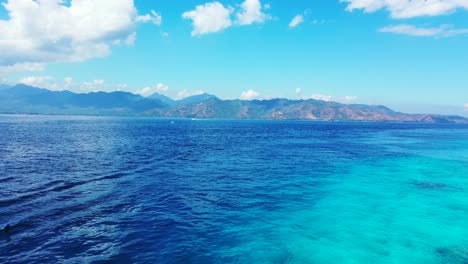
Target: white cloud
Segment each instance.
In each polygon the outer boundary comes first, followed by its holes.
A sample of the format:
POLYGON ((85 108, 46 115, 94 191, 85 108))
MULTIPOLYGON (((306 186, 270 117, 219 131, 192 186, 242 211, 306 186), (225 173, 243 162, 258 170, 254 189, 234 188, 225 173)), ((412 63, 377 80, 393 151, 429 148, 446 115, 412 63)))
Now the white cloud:
POLYGON ((41 63, 16 63, 16 64, 5 66, 0 66, 0 77, 9 75, 14 73, 21 72, 32 72, 41 71, 45 70, 45 64, 41 63))
POLYGON ((153 94, 154 94, 154 92, 153 88, 148 86, 149 87, 145 87, 139 90, 135 91, 135 95, 136 94, 147 97, 153 94))
MULTIPOLYGON (((262 5, 260 1, 261 0, 245 0, 241 5, 241 10, 240 12, 236 14, 237 18, 237 23, 241 25, 249 25, 255 23, 264 23, 266 20, 270 19, 270 16, 262 12, 262 5)), ((270 8, 268 4, 266 9, 270 8)))
POLYGON ((123 84, 117 84, 117 88, 116 91, 128 91, 129 87, 129 85, 125 83, 121 83, 123 84))
POLYGON ((162 83, 158 83, 156 86, 156 90, 160 93, 167 92, 169 89, 170 88, 166 85, 162 83))
POLYGON ((218 32, 222 31, 234 25, 244 26, 256 23, 263 23, 271 17, 263 12, 262 9, 268 10, 271 7, 268 5, 262 6, 260 0, 245 0, 240 6, 237 11, 233 8, 229 6, 226 7, 218 1, 211 2, 196 6, 195 10, 187 11, 182 14, 182 18, 192 20, 193 27, 192 36, 200 35, 218 32), (233 21, 232 16, 236 17, 235 21, 233 21))
POLYGON ((458 9, 468 9, 468 0, 340 0, 340 1, 348 4, 346 11, 352 11, 356 9, 362 9, 367 13, 372 13, 383 9, 389 11, 392 18, 400 19, 424 16, 436 16, 449 14, 454 12, 458 9))
POLYGON ((261 94, 256 91, 251 89, 250 90, 242 92, 240 96, 240 99, 243 100, 252 100, 258 98, 260 95, 261 94))
POLYGON ((127 45, 133 45, 135 43, 137 34, 135 33, 137 32, 134 32, 128 36, 125 40, 124 43, 127 45))
POLYGON ((232 25, 231 17, 232 9, 224 7, 221 3, 217 2, 212 2, 202 5, 196 6, 195 10, 189 11, 182 14, 182 17, 186 19, 191 19, 194 27, 193 31, 191 32, 192 36, 200 35, 217 32, 224 30, 232 25))
POLYGON ((301 15, 296 15, 291 21, 289 24, 289 28, 293 28, 304 22, 304 15, 300 14, 301 15))
POLYGON ((30 77, 25 77, 19 80, 19 83, 21 83, 35 87, 41 88, 45 88, 51 90, 62 90, 55 82, 55 78, 54 78, 50 76, 28 76, 30 77))
POLYGON ((310 95, 309 99, 319 100, 326 101, 332 101, 333 99, 333 97, 329 95, 317 94, 315 94, 311 96, 310 95))
POLYGON ((103 80, 95 80, 88 82, 84 82, 84 83, 80 85, 80 90, 84 92, 93 92, 102 91, 103 89, 102 85, 103 85, 105 81, 103 80))
POLYGON ((156 25, 161 25, 162 23, 162 16, 155 11, 153 10, 151 10, 151 14, 147 14, 142 16, 137 16, 136 20, 137 22, 146 23, 150 23, 150 22, 156 25))
POLYGON ((7 79, 1 78, 0 79, 0 84, 7 85, 11 84, 7 79))
POLYGON ((404 24, 399 25, 389 26, 379 29, 380 32, 388 33, 392 33, 406 35, 421 37, 449 37, 464 34, 468 34, 468 29, 453 29, 451 25, 443 25, 439 27, 435 28, 434 27, 430 28, 425 28, 417 27, 412 25, 404 24))
POLYGON ((177 93, 176 98, 176 100, 178 100, 186 98, 192 96, 204 94, 205 92, 200 90, 191 92, 185 89, 177 93))
POLYGON ((148 86, 136 91, 135 90, 135 94, 138 94, 146 97, 149 96, 153 95, 155 93, 163 93, 168 91, 170 87, 162 83, 159 83, 153 87, 148 86))
POLYGON ((328 102, 333 101, 348 104, 346 103, 351 103, 355 102, 358 98, 357 96, 350 96, 336 97, 329 95, 319 94, 315 94, 309 97, 305 97, 304 99, 310 99, 326 101, 328 102))
POLYGON ((357 96, 344 96, 342 101, 349 103, 356 101, 358 98, 357 96))
POLYGON ((465 103, 464 106, 464 110, 467 111, 468 111, 468 103, 465 103))
POLYGON ((73 84, 73 78, 71 77, 68 77, 64 78, 64 89, 67 90, 71 88, 73 84))
MULTIPOLYGON (((103 91, 109 91, 109 86, 105 86, 105 80, 98 80, 86 81, 81 83, 75 82, 72 77, 66 77, 61 81, 53 77, 49 76, 29 76, 18 80, 17 83, 21 83, 36 87, 43 88, 56 91, 60 91, 67 90, 78 93, 85 93, 103 91)), ((113 90, 120 91, 128 91, 128 84, 118 84, 116 89, 113 90)))
POLYGON ((296 88, 295 91, 296 94, 301 94, 302 93, 302 89, 300 88, 296 88))
MULTIPOLYGON (((42 64, 61 62, 82 61, 92 58, 107 56, 111 51, 111 45, 117 43, 133 43, 135 36, 135 27, 138 22, 146 22, 138 19, 137 12, 133 0, 72 0, 68 1, 56 0, 9 0, 2 4, 6 11, 8 19, 0 21, 0 50, 9 52, 0 52, 0 66, 22 67, 17 65, 31 64, 35 63, 42 64)), ((154 13, 150 15, 152 23, 159 22, 154 13)))

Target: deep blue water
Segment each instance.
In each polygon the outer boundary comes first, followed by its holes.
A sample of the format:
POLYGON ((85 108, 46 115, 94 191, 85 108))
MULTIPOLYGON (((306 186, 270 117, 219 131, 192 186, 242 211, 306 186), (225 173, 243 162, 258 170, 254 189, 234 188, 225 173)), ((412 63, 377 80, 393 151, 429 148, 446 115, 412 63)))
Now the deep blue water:
POLYGON ((454 125, 378 123, 340 123, 210 120, 182 120, 134 118, 47 116, 5 116, 0 116, 0 224, 12 224, 8 232, 0 231, 0 263, 374 263, 468 263, 468 126, 454 125))

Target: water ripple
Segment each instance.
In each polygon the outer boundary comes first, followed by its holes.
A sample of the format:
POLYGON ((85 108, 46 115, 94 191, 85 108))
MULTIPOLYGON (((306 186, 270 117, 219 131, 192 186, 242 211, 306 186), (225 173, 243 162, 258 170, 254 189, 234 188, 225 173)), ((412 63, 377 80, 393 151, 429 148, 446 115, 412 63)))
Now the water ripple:
POLYGON ((466 193, 468 186, 468 126, 413 124, 328 123, 217 120, 203 121, 180 120, 173 124, 164 119, 45 116, 0 116, 0 223, 9 223, 13 226, 9 232, 0 231, 0 263, 466 263, 468 204, 466 193))

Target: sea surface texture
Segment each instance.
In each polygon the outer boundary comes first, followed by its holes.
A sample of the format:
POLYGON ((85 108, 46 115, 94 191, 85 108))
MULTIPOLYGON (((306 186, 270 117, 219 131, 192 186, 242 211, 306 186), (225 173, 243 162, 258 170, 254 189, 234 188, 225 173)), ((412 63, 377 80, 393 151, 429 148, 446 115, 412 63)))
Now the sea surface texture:
POLYGON ((310 263, 329 264, 441 263, 468 264, 468 126, 443 124, 362 123, 283 122, 279 121, 191 120, 140 118, 45 116, 5 116, 0 116, 0 225, 11 224, 10 231, 0 231, 0 263, 310 263))

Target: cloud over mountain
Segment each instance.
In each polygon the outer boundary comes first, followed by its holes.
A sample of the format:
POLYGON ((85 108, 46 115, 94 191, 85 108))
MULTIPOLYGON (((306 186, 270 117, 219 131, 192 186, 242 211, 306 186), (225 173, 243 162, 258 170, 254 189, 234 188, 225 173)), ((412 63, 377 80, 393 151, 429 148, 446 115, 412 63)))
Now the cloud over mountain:
POLYGON ((250 89, 250 90, 242 92, 240 96, 240 99, 243 100, 252 100, 258 98, 260 95, 260 93, 254 90, 250 89))
POLYGON ((168 91, 170 87, 162 83, 159 83, 153 87, 148 86, 141 89, 135 92, 135 93, 146 97, 152 95, 156 93, 163 93, 168 91))
MULTIPOLYGON (((99 92, 77 93, 69 91, 52 91, 20 84, 13 87, 6 86, 0 87, 0 113, 25 113, 48 114, 108 115, 143 116, 183 118, 219 118, 252 119, 297 120, 346 121, 384 121, 444 123, 459 123, 468 124, 468 119, 458 116, 448 116, 428 114, 407 114, 394 111, 384 106, 379 105, 345 104, 337 102, 311 99, 303 100, 294 100, 277 98, 266 100, 253 100, 260 94, 252 90, 247 91, 243 96, 244 100, 222 100, 213 95, 207 94, 194 95, 180 100, 173 100, 167 97, 157 94, 147 97, 127 92, 99 92)), ((105 81, 95 80, 90 85, 102 85, 105 81)))

